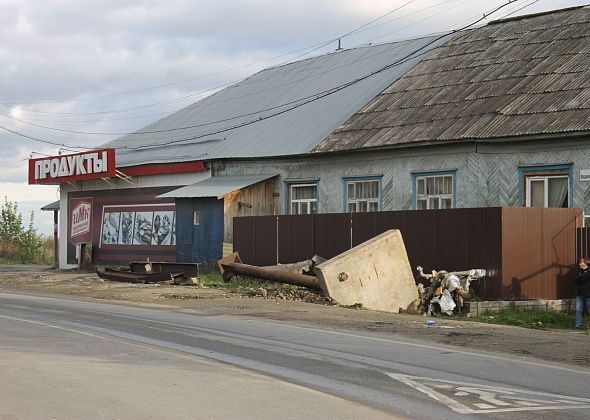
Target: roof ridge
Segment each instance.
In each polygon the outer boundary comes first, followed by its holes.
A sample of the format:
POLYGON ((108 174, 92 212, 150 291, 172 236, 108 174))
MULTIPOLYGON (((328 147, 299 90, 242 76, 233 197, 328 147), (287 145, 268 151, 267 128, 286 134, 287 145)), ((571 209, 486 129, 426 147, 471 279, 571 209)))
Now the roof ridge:
POLYGON ((588 8, 588 5, 583 5, 579 6, 574 6, 566 8, 549 10, 547 11, 521 15, 509 17, 496 19, 489 22, 488 25, 492 25, 502 23, 526 19, 547 15, 560 13, 569 12, 573 10, 580 9, 588 8))

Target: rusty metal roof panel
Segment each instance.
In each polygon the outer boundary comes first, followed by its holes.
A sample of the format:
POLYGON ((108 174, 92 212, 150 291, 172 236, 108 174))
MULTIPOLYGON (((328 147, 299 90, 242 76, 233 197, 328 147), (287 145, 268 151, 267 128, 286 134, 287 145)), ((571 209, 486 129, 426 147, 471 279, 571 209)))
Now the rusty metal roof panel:
POLYGON ((590 7, 578 7, 490 23, 486 26, 458 34, 405 74, 316 147, 313 152, 321 152, 379 147, 425 141, 430 142, 475 139, 495 139, 505 137, 590 131, 590 7), (369 130, 371 134, 368 141, 364 130, 369 130))
POLYGON ((348 49, 264 70, 247 78, 134 133, 107 143, 105 147, 117 147, 117 166, 129 166, 148 163, 181 161, 186 160, 243 157, 282 156, 309 152, 342 123, 422 59, 428 56, 428 52, 448 39, 439 35, 389 43, 348 49), (335 93, 324 95, 333 89, 335 93))

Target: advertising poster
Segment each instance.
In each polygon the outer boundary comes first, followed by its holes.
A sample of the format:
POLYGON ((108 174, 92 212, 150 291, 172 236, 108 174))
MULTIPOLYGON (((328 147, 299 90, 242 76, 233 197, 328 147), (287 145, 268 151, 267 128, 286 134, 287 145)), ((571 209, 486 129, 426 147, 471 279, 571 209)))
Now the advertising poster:
POLYGON ((73 198, 69 200, 69 212, 68 239, 73 245, 92 242, 92 198, 88 197, 86 198, 73 198))

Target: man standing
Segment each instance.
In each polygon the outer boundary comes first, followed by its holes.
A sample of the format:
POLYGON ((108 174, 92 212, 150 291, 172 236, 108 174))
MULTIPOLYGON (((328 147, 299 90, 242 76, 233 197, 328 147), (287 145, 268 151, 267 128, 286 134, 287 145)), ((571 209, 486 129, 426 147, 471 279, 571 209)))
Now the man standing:
POLYGON ((580 330, 582 326, 584 307, 590 316, 590 258, 581 258, 579 261, 579 266, 580 270, 574 281, 577 285, 576 304, 576 315, 575 328, 580 330))

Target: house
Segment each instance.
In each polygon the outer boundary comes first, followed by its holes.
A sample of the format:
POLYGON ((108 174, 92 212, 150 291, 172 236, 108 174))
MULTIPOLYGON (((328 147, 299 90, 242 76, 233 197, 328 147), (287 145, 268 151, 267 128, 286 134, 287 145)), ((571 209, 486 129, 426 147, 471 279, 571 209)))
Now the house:
POLYGON ((590 7, 579 7, 495 21, 478 28, 455 33, 341 51, 265 70, 142 129, 102 146, 116 151, 116 174, 110 178, 61 184, 60 236, 69 235, 69 246, 60 241, 60 267, 75 261, 75 241, 71 237, 72 210, 81 203, 91 203, 94 253, 97 261, 114 262, 146 257, 182 261, 207 261, 221 256, 222 242, 232 242, 231 220, 232 216, 480 207, 579 207, 590 213, 590 7))
MULTIPOLYGON (((444 34, 396 42, 348 49, 264 70, 245 79, 140 130, 107 143, 98 152, 30 161, 29 168, 33 182, 60 183, 60 237, 68 240, 60 240, 60 268, 76 263, 77 246, 82 243, 92 244, 95 262, 114 263, 148 258, 164 261, 208 261, 220 257, 224 243, 232 242, 232 216, 270 215, 284 212, 287 200, 284 170, 249 168, 249 164, 240 169, 238 162, 265 162, 285 156, 302 156, 310 152, 335 129, 449 37, 444 34), (78 175, 77 168, 66 166, 75 161, 99 163, 90 179, 88 174, 78 175)), ((310 198, 302 198, 297 211, 316 211, 310 198)), ((302 185, 292 188, 301 198, 306 194, 302 185)))
POLYGON ((541 207, 579 207, 590 213, 590 7, 579 7, 496 21, 482 27, 458 33, 418 63, 339 127, 305 156, 250 160, 239 159, 223 160, 218 175, 250 173, 278 173, 286 188, 284 214, 301 212, 300 203, 307 202, 303 209, 322 213, 391 210, 526 206, 541 207))

